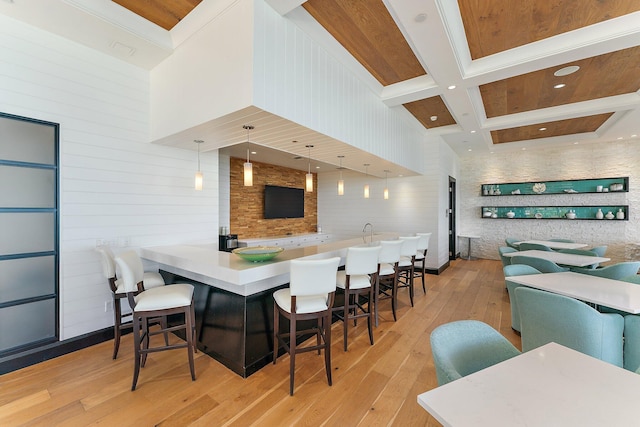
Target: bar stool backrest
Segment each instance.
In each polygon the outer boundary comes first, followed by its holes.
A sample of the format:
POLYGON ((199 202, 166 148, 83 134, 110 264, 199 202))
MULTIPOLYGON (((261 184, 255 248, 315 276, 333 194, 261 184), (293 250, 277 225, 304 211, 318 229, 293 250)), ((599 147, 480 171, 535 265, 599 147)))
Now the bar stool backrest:
POLYGON ((116 277, 116 268, 115 257, 111 249, 107 246, 100 246, 95 249, 101 256, 101 264, 104 275, 106 279, 110 279, 116 277))
POLYGON ((428 249, 429 243, 430 238, 432 233, 417 233, 415 234, 421 238, 418 241, 417 250, 419 251, 423 251, 428 249))
POLYGON ((340 256, 327 259, 319 260, 290 260, 290 291, 292 296, 311 296, 327 294, 336 291, 336 275, 340 260, 340 256))
POLYGON ((401 254, 401 248, 404 243, 402 240, 394 240, 392 241, 380 241, 380 245, 381 249, 379 255, 378 262, 381 263, 394 264, 399 261, 401 254))
POLYGON ((418 242, 421 236, 404 236, 398 238, 404 242, 401 248, 401 256, 412 257, 416 255, 417 250, 418 246, 418 242))
POLYGON ((347 275, 364 275, 376 273, 378 264, 378 257, 381 250, 381 246, 374 246, 370 247, 352 247, 348 248, 347 253, 345 270, 347 275))
POLYGON ((120 269, 121 276, 120 279, 122 282, 125 292, 129 293, 138 291, 138 283, 142 282, 144 278, 144 268, 141 259, 135 251, 130 250, 119 254, 115 261, 120 269))

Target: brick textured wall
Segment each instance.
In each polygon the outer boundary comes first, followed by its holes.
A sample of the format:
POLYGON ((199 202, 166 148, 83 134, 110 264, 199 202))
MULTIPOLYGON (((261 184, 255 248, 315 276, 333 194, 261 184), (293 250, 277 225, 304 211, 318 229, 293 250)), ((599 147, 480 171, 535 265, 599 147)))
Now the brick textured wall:
POLYGON ((300 234, 316 232, 317 218, 317 177, 314 173, 314 192, 310 193, 305 192, 304 213, 304 218, 284 219, 264 219, 264 185, 273 185, 298 188, 304 188, 306 172, 289 168, 252 161, 253 169, 253 187, 245 187, 243 183, 243 169, 244 159, 230 158, 230 232, 238 235, 240 239, 280 236, 289 234, 300 234))

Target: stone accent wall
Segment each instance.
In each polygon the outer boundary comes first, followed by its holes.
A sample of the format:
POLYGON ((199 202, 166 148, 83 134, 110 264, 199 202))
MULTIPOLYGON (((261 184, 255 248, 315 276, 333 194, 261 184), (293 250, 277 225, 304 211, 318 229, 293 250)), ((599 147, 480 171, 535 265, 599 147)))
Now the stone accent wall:
MULTIPOLYGON (((481 238, 472 242, 472 255, 481 258, 498 259, 498 246, 504 246, 505 237, 532 239, 566 238, 593 246, 608 245, 606 256, 612 259, 608 264, 640 259, 640 221, 638 221, 640 205, 640 141, 630 140, 543 149, 485 155, 466 158, 461 161, 463 173, 458 183, 460 202, 459 231, 478 234, 481 238), (536 181, 617 177, 629 176, 629 192, 617 193, 566 194, 530 196, 486 197, 481 196, 480 184, 506 182, 532 182, 536 181), (481 219, 481 206, 490 206, 494 204, 505 206, 530 205, 548 206, 615 205, 629 205, 629 221, 607 220, 579 221, 564 220, 498 219, 481 219)), ((460 250, 464 255, 467 250, 466 239, 460 239, 460 250)))
POLYGON ((317 177, 314 173, 314 191, 310 193, 305 192, 304 213, 304 218, 284 219, 264 219, 264 185, 273 185, 298 188, 304 188, 306 172, 289 168, 252 161, 253 169, 253 187, 244 187, 243 170, 244 159, 230 158, 230 232, 238 235, 240 239, 280 236, 292 234, 316 233, 317 219, 317 177))

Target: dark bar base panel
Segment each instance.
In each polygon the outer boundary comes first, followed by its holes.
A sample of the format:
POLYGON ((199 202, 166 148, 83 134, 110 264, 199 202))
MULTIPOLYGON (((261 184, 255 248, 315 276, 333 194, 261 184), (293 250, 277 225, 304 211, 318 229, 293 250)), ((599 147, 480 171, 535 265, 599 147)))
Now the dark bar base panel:
POLYGON ((189 283, 194 285, 197 344, 198 348, 233 371, 245 378, 256 372, 261 368, 273 361, 273 299, 272 295, 274 291, 288 286, 288 284, 249 296, 242 296, 161 270, 166 283, 189 283))

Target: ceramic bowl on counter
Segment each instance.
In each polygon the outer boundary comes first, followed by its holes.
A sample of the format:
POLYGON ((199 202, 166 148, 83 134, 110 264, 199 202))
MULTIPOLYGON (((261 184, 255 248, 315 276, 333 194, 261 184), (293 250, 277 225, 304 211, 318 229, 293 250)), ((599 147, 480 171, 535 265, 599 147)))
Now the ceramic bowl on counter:
POLYGON ((254 246, 252 247, 244 247, 235 249, 231 252, 246 260, 252 262, 262 262, 270 260, 274 258, 279 254, 284 251, 284 248, 272 246, 254 246))

